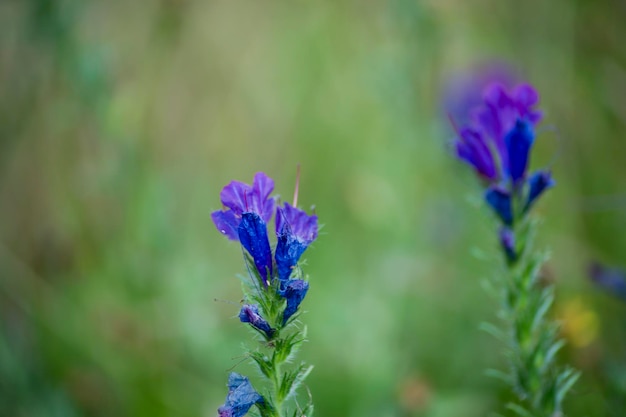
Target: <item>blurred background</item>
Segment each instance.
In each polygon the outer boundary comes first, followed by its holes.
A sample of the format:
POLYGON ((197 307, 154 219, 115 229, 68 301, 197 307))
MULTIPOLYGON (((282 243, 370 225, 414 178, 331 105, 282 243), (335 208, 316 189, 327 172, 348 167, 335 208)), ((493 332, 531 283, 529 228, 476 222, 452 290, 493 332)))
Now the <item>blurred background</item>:
POLYGON ((252 344, 249 331, 236 319, 242 292, 237 275, 245 272, 239 247, 218 234, 209 213, 220 208, 219 190, 232 179, 251 182, 254 172, 264 171, 276 180, 276 191, 290 201, 298 162, 302 167, 299 204, 316 207, 324 232, 305 255, 312 288, 303 306, 310 339, 299 356, 316 366, 308 381, 319 417, 484 416, 499 410, 508 393, 500 382, 484 375, 485 368, 505 366, 498 341, 478 329, 480 321, 493 321, 496 304, 480 284, 499 271, 494 222, 480 202, 480 188, 470 169, 450 156, 451 129, 442 110, 469 76, 495 70, 533 83, 541 93, 545 118, 537 140, 533 166, 551 166, 559 185, 541 200, 537 210, 543 221, 538 243, 553 253, 543 275, 558 287, 554 316, 563 321, 563 336, 570 342, 562 356, 584 372, 567 403, 568 416, 625 416, 626 408, 626 304, 593 287, 586 275, 591 260, 626 268, 626 2, 619 0, 503 1, 499 0, 275 1, 144 0, 140 1, 2 0, 0 8, 0 416, 213 416, 225 397, 228 370, 255 375, 241 359, 242 343, 252 344))

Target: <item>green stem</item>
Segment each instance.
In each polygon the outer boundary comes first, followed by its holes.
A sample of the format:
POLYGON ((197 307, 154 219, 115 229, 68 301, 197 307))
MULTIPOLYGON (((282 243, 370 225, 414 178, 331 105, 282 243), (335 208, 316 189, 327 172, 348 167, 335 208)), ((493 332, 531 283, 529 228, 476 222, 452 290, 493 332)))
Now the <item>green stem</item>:
POLYGON ((556 363, 555 357, 556 353, 564 343, 558 339, 558 325, 548 317, 553 301, 553 285, 541 283, 539 279, 540 270, 547 257, 540 252, 534 251, 532 246, 534 235, 535 224, 531 222, 524 222, 514 230, 518 241, 517 250, 520 256, 516 261, 507 263, 508 278, 504 281, 503 296, 503 314, 507 327, 506 331, 510 353, 510 368, 509 381, 518 400, 508 407, 520 416, 545 417, 553 417, 562 411, 562 401, 566 393, 578 377, 578 373, 569 368, 561 369, 556 363))

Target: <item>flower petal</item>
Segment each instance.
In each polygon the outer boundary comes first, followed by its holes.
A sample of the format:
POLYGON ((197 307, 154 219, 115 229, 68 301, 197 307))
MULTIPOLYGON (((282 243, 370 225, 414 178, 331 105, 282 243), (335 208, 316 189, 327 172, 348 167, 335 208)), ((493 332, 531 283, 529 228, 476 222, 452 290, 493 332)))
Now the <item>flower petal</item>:
POLYGON ((283 314, 283 324, 286 324, 293 314, 295 314, 298 308, 308 291, 309 287, 309 282, 302 280, 289 280, 284 290, 278 293, 287 300, 287 304, 283 314))
POLYGON ((292 206, 288 203, 285 202, 283 206, 277 209, 276 224, 276 232, 277 236, 282 233, 285 226, 288 226, 290 233, 294 235, 300 240, 307 243, 307 245, 311 243, 317 238, 319 229, 318 224, 318 219, 317 215, 309 215, 304 211, 292 206))
POLYGON ((284 232, 277 236, 277 244, 275 252, 275 258, 278 271, 278 275, 282 287, 289 279, 293 270, 297 264, 301 256, 307 248, 307 244, 299 240, 292 234, 288 232, 284 232))
POLYGON ((237 181, 232 181, 221 190, 220 195, 221 201, 223 205, 231 209, 235 214, 239 216, 244 212, 249 211, 248 208, 251 202, 253 188, 247 184, 237 181))
POLYGON ((507 147, 508 159, 508 172, 512 180, 514 185, 518 184, 525 176, 529 158, 529 153, 534 141, 534 133, 530 124, 524 120, 518 119, 513 128, 505 137, 505 142, 507 147))
POLYGON ((224 211, 219 210, 212 213, 211 217, 215 225, 219 232, 223 234, 231 240, 238 240, 238 229, 241 219, 236 217, 234 212, 231 209, 224 211))
POLYGON ((274 335, 275 331, 264 318, 260 315, 258 306, 253 304, 252 305, 244 304, 241 309, 239 316, 241 323, 248 323, 257 329, 265 333, 267 339, 271 339, 274 335))
POLYGON ((539 95, 535 89, 529 84, 524 83, 517 86, 513 89, 512 94, 513 98, 516 103, 520 108, 525 110, 535 105, 539 102, 539 95))
POLYGON ((457 156, 462 160, 473 166, 477 173, 486 179, 491 180, 495 180, 498 175, 493 156, 482 135, 477 131, 467 128, 463 128, 460 133, 460 137, 456 144, 457 156))
POLYGON ((278 275, 281 282, 281 288, 290 277, 294 267, 296 266, 301 256, 308 247, 316 238, 318 234, 317 215, 307 215, 304 211, 291 206, 285 202, 283 207, 277 209, 276 224, 277 244, 275 254, 275 258, 278 271, 278 275))
POLYGON ((218 409, 219 417, 243 417, 254 404, 262 403, 264 400, 262 396, 253 388, 248 378, 234 372, 232 372, 229 376, 228 384, 229 392, 226 399, 225 404, 218 409))
POLYGON ((269 222, 273 214, 275 205, 275 200, 269 197, 274 188, 274 181, 263 172, 258 172, 255 176, 253 181, 250 211, 253 211, 260 215, 265 222, 269 222))
POLYGON ((486 190, 485 198, 486 202, 490 205, 505 225, 511 226, 513 222, 513 216, 511 198, 510 194, 506 191, 497 187, 491 187, 486 190))
POLYGON ((254 259, 255 265, 259 273, 263 280, 263 284, 267 285, 268 280, 272 274, 272 255, 267 233, 267 228, 266 224, 258 214, 251 212, 243 213, 238 230, 239 239, 242 245, 254 259))
POLYGON ((524 212, 527 212, 530 208, 537 200, 543 193, 546 190, 554 186, 557 183, 552 179, 550 171, 544 171, 538 171, 532 174, 528 180, 528 194, 526 203, 524 208, 524 212))

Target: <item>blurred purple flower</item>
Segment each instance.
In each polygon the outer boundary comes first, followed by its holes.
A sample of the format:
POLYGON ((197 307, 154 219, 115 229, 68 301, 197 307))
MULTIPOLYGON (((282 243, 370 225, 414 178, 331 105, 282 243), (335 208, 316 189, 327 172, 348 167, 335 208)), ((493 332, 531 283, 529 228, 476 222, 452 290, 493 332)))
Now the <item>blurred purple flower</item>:
POLYGON ((470 121, 460 129, 456 143, 457 156, 464 161, 469 164, 483 177, 493 182, 500 180, 511 180, 516 183, 525 177, 529 153, 534 141, 533 127, 541 120, 541 112, 534 109, 539 99, 537 92, 530 85, 524 84, 515 87, 509 94, 501 84, 490 84, 485 89, 483 96, 483 104, 471 110, 470 121), (497 165, 500 172, 495 172, 497 165))
POLYGON ((275 252, 275 258, 278 271, 278 276, 281 283, 281 289, 290 276, 301 256, 311 243, 317 238, 318 232, 318 219, 316 215, 307 215, 306 212, 290 205, 289 203, 284 203, 284 207, 278 207, 276 218, 276 226, 277 244, 275 252))
POLYGON ((539 102, 539 95, 533 87, 527 84, 517 85, 509 93, 503 85, 495 83, 489 85, 485 88, 483 96, 484 104, 471 112, 472 124, 488 138, 499 154, 503 178, 509 176, 509 166, 510 158, 519 158, 518 154, 509 155, 505 138, 515 127, 519 119, 533 126, 540 122, 543 113, 532 108, 539 102))
POLYGON ((470 121, 470 110, 481 104, 483 100, 483 92, 486 86, 492 84, 497 83, 509 87, 515 84, 517 76, 514 70, 506 64, 501 62, 489 62, 474 69, 456 74, 449 78, 446 84, 443 95, 443 105, 447 114, 457 122, 464 124, 470 121))
POLYGON ((517 215, 524 215, 544 191, 555 184, 548 171, 538 171, 529 176, 527 174, 531 151, 535 140, 534 126, 541 121, 542 113, 535 108, 539 101, 539 95, 533 87, 527 84, 522 84, 508 90, 501 83, 491 83, 483 90, 483 103, 469 111, 469 121, 457 131, 456 152, 459 159, 473 167, 479 177, 487 182, 489 186, 485 194, 485 200, 498 216, 504 225, 513 227, 517 215), (519 201, 524 207, 517 208, 513 206, 519 201))
POLYGON ((599 263, 595 262, 589 266, 589 275, 592 281, 601 288, 618 297, 626 301, 626 273, 619 269, 613 268, 609 268, 599 263))
POLYGON ((253 388, 248 378, 234 372, 229 374, 228 387, 229 391, 226 398, 225 404, 218 409, 219 417, 241 417, 245 415, 253 405, 261 403, 264 401, 262 396, 253 388))
POLYGON ((250 305, 246 304, 242 306, 239 316, 240 321, 244 323, 248 323, 255 328, 260 331, 264 332, 267 337, 267 339, 271 339, 275 333, 275 330, 271 328, 268 322, 260 315, 258 306, 254 304, 250 305))
POLYGON ((306 295, 309 288, 309 282, 302 280, 297 279, 293 280, 289 280, 285 286, 285 289, 280 291, 279 294, 287 300, 287 304, 283 314, 283 324, 286 324, 293 314, 295 314, 299 306, 306 295))
POLYGON ((482 134, 478 131, 465 127, 459 133, 459 138, 455 145, 456 147, 457 156, 462 160, 473 166, 478 174, 485 179, 490 182, 494 181, 498 178, 498 174, 495 161, 493 155, 486 142, 482 134))
POLYGON ((215 211, 211 215, 213 221, 219 232, 225 235, 231 240, 235 240, 239 239, 238 230, 243 213, 249 212, 256 213, 266 224, 270 220, 274 212, 275 204, 275 199, 269 197, 274 188, 274 181, 261 171, 254 176, 253 186, 237 181, 232 181, 222 189, 220 194, 221 202, 228 209, 215 211))

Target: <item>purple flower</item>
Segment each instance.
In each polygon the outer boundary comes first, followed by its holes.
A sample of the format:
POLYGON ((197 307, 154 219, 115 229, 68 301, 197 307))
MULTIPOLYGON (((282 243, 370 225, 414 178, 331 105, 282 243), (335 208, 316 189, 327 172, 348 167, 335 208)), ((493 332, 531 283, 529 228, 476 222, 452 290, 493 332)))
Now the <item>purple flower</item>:
POLYGON ((592 281, 600 287, 618 297, 626 301, 626 274, 621 270, 613 268, 609 268, 599 263, 595 262, 589 267, 589 274, 592 281))
POLYGON ((509 93, 502 84, 495 83, 487 86, 483 94, 484 105, 472 111, 472 118, 474 127, 489 137, 499 154, 503 174, 509 171, 509 156, 505 140, 506 135, 514 128, 518 120, 523 120, 535 126, 541 119, 542 113, 532 108, 539 102, 539 96, 532 86, 525 84, 517 86, 509 93))
POLYGON ((309 288, 308 282, 303 280, 296 279, 294 280, 289 280, 285 286, 285 289, 280 291, 279 294, 287 300, 286 307, 283 314, 283 325, 286 324, 293 314, 295 314, 299 306, 306 295, 309 288))
POLYGON ((484 88, 488 85, 497 83, 506 86, 510 86, 514 84, 517 77, 516 71, 504 62, 485 62, 478 67, 460 73, 454 74, 451 78, 447 80, 443 96, 444 106, 446 113, 461 123, 466 123, 470 115, 469 110, 482 103, 483 92, 484 88))
POLYGON ((249 212, 256 213, 265 222, 269 222, 273 214, 275 206, 275 199, 269 197, 274 188, 274 181, 261 171, 254 176, 253 186, 237 181, 232 181, 222 189, 220 196, 222 204, 228 209, 224 210, 219 210, 212 213, 211 217, 219 232, 225 235, 232 240, 239 239, 238 230, 242 217, 243 213, 249 212))
POLYGON ((239 239, 242 245, 253 258, 256 268, 262 280, 262 285, 267 286, 269 281, 272 276, 272 254, 267 232, 267 225, 259 215, 253 212, 247 212, 242 214, 242 218, 238 227, 238 233, 239 239))
POLYGON ((224 405, 218 408, 219 417, 241 417, 245 415, 253 405, 263 403, 264 401, 263 397, 253 388, 248 378, 234 372, 229 374, 228 387, 229 391, 224 405))
POLYGON ((278 271, 278 275, 282 288, 284 283, 288 280, 293 270, 303 253, 313 241, 317 238, 318 232, 318 220, 316 215, 307 215, 304 211, 292 206, 285 202, 283 207, 278 207, 276 218, 276 226, 277 244, 275 254, 275 258, 278 271))
POLYGON ((541 119, 541 112, 533 109, 539 99, 537 92, 529 85, 525 84, 517 86, 509 93, 501 84, 493 83, 486 87, 483 94, 483 105, 477 107, 472 110, 470 122, 460 130, 456 145, 459 158, 470 164, 484 177, 493 181, 510 178, 515 182, 524 177, 529 152, 534 140, 533 128, 541 119), (474 157, 468 157, 468 147, 474 150, 474 157), (500 166, 500 172, 491 172, 496 166, 500 166), (486 166, 484 161, 491 161, 486 166), (489 167, 486 175, 485 166, 489 167))
POLYGON ((498 175, 493 155, 481 133, 470 128, 463 128, 459 134, 459 139, 456 143, 456 152, 458 157, 462 160, 473 166, 477 173, 488 181, 493 181, 497 179, 498 175))
POLYGON ((256 329, 262 332, 266 335, 267 339, 271 339, 275 333, 275 330, 271 328, 268 322, 260 315, 258 306, 254 304, 250 305, 246 304, 242 306, 239 316, 240 321, 244 323, 248 323, 256 329))
POLYGON ((485 194, 485 200, 498 216, 504 225, 512 227, 518 215, 523 216, 545 190, 553 186, 554 182, 547 171, 538 171, 529 176, 527 174, 531 151, 535 140, 534 127, 541 121, 542 113, 535 108, 539 100, 539 95, 533 87, 527 84, 522 84, 509 91, 502 84, 494 83, 487 86, 483 93, 483 103, 472 110, 469 122, 459 130, 455 145, 458 158, 472 166, 479 176, 490 184, 485 194), (513 207, 521 203, 521 207, 513 207))

